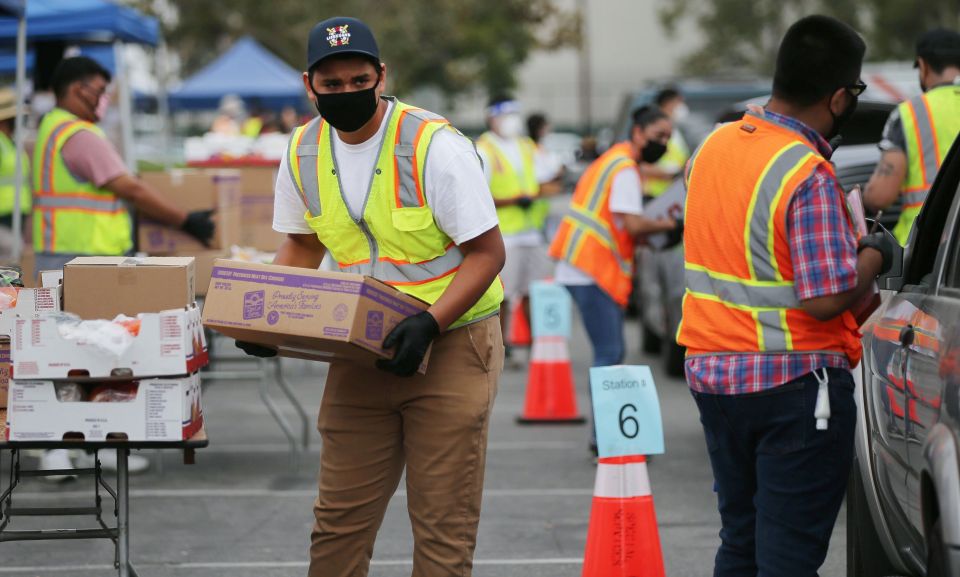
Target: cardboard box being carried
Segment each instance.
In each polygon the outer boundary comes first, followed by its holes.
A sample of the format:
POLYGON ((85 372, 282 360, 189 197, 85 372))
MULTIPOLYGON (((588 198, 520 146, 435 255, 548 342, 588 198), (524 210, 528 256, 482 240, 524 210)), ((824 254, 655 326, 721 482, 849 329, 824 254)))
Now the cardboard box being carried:
POLYGON ((229 258, 231 252, 223 250, 209 250, 192 255, 195 260, 195 283, 197 296, 204 296, 209 286, 213 267, 216 260, 229 258))
POLYGON ((142 216, 138 221, 138 250, 154 255, 167 255, 188 254, 213 248, 227 248, 240 242, 241 221, 240 206, 240 172, 235 170, 216 170, 177 169, 164 172, 143 173, 142 179, 176 206, 186 211, 215 210, 216 229, 209 248, 182 231, 152 221, 142 216))
POLYGON ((243 225, 240 227, 238 245, 255 248, 261 251, 274 252, 279 248, 286 235, 273 231, 274 199, 278 167, 259 166, 239 168, 241 184, 240 212, 243 225))
MULTIPOLYGON (((371 363, 377 358, 392 358, 393 352, 382 349, 382 340, 401 320, 427 309, 427 304, 369 277, 358 275, 281 266, 219 260, 215 263, 203 310, 203 325, 235 339, 271 346, 278 349, 280 356, 326 361, 340 359, 371 363)), ((430 351, 419 370, 425 373, 430 351)))
POLYGON ((10 441, 59 441, 65 439, 83 439, 89 441, 117 440, 144 441, 176 441, 189 439, 202 428, 203 418, 199 375, 193 374, 186 377, 138 381, 135 399, 127 402, 61 401, 57 399, 56 384, 52 381, 15 380, 11 382, 7 437, 10 441))
POLYGON ((13 375, 20 379, 124 379, 184 375, 195 372, 207 364, 208 354, 199 309, 194 305, 189 307, 139 315, 139 328, 130 331, 130 337, 123 346, 117 347, 113 339, 105 343, 90 336, 68 336, 61 326, 66 325, 62 314, 42 314, 29 318, 17 318, 12 338, 13 375))
POLYGON ((79 315, 82 319, 111 319, 120 314, 131 316, 145 312, 156 312, 189 306, 195 301, 195 266, 193 257, 79 257, 70 261, 64 268, 64 311, 79 315))

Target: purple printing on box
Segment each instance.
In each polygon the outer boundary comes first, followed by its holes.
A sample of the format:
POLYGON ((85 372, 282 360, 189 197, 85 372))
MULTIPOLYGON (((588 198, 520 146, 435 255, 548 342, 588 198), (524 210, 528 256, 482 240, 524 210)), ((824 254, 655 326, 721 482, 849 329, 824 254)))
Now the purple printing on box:
POLYGON ((226 279, 264 284, 315 290, 338 293, 359 294, 363 283, 350 280, 341 280, 325 278, 318 278, 304 275, 239 269, 217 266, 212 271, 212 279, 226 279))

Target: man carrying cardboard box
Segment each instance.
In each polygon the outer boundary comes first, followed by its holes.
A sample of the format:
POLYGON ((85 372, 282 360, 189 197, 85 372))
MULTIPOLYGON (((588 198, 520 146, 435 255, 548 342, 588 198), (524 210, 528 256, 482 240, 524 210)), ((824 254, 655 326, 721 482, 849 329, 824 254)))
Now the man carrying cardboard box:
MULTIPOLYGON (((356 577, 367 574, 377 529, 406 465, 408 505, 414 533, 413 573, 421 577, 470 576, 480 510, 489 418, 503 362, 503 343, 497 315, 504 294, 498 275, 504 261, 504 248, 493 203, 474 146, 441 117, 383 96, 387 74, 371 31, 363 22, 350 18, 331 18, 316 25, 310 33, 304 83, 309 98, 316 104, 320 117, 294 131, 276 183, 274 229, 288 234, 273 263, 316 269, 327 250, 342 271, 367 274, 431 304, 428 310, 404 319, 386 338, 383 345, 396 351, 394 359, 377 361, 378 369, 340 361, 331 363, 317 424, 323 440, 309 576, 356 577), (431 342, 432 350, 427 374, 415 374, 431 342)), ((270 355, 273 350, 245 343, 237 344, 251 354, 270 355)))
POLYGON ((66 58, 58 64, 52 75, 52 85, 56 98, 56 108, 45 114, 39 125, 33 164, 34 218, 34 243, 37 271, 58 269, 77 255, 119 256, 131 252, 133 247, 131 220, 124 200, 155 221, 181 229, 205 244, 212 238, 214 227, 210 211, 186 212, 175 206, 131 173, 96 123, 101 120, 109 103, 107 91, 111 74, 95 61, 85 57, 66 58))

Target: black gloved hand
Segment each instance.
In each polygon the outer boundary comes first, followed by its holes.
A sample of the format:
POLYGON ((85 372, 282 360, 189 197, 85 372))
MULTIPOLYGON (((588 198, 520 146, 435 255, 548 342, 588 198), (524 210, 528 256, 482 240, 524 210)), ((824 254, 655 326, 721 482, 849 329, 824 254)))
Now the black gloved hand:
POLYGON ((277 355, 277 351, 272 348, 254 343, 236 340, 236 346, 242 350, 247 354, 254 357, 267 358, 274 357, 277 355))
POLYGON ((684 220, 677 220, 675 228, 667 232, 667 241, 662 250, 666 250, 683 242, 684 220))
POLYGON ((516 205, 525 210, 531 206, 533 202, 533 198, 528 196, 522 196, 516 199, 516 205))
POLYGON ((378 359, 375 365, 380 369, 402 377, 408 377, 414 375, 422 362, 429 346, 433 340, 440 332, 439 324, 430 312, 424 311, 403 320, 387 335, 383 342, 383 348, 388 349, 395 348, 396 352, 392 359, 378 359))
POLYGON ((206 246, 210 246, 210 241, 213 236, 215 228, 215 224, 212 219, 213 210, 200 210, 189 213, 181 228, 185 232, 206 246))
POLYGON ((858 243, 858 253, 867 247, 878 251, 882 257, 881 275, 889 271, 892 265, 894 249, 892 243, 892 236, 879 232, 874 233, 863 236, 858 243))

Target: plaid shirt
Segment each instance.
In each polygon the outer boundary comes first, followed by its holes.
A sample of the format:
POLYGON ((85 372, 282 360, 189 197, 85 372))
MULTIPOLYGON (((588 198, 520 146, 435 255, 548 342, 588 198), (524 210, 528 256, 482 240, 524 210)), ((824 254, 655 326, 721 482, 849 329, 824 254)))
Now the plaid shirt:
MULTIPOLYGON (((822 164, 794 193, 787 210, 787 232, 794 272, 795 291, 798 299, 803 300, 846 292, 856 286, 857 244, 855 234, 847 222, 844 192, 834 176, 822 164)), ((839 353, 729 353, 689 357, 685 364, 686 378, 692 390, 703 393, 729 395, 753 393, 772 389, 821 367, 850 369, 846 355, 839 353)), ((833 150, 822 136, 798 120, 765 110, 764 119, 799 132, 825 158, 830 159, 833 150)))

